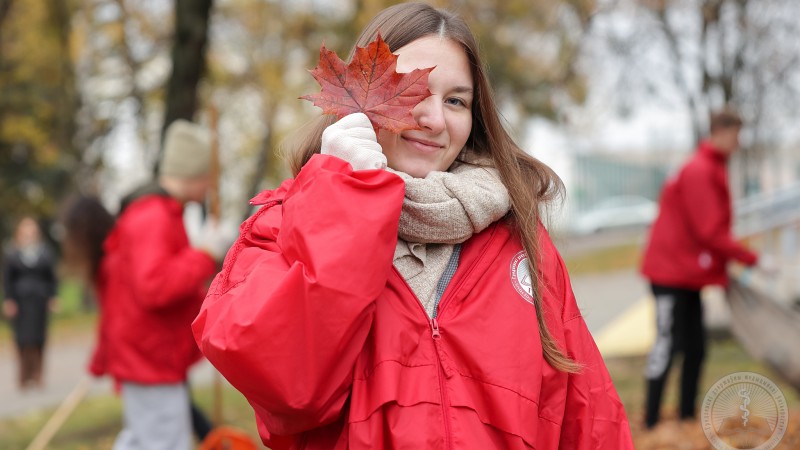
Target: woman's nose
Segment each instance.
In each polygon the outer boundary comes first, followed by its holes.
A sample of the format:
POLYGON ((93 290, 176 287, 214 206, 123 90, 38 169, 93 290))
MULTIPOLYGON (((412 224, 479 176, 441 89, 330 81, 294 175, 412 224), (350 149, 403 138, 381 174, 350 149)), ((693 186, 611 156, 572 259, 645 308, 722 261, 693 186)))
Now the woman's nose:
POLYGON ((414 118, 421 128, 427 131, 437 134, 444 130, 445 126, 444 110, 444 106, 438 95, 431 95, 417 105, 412 112, 414 118))

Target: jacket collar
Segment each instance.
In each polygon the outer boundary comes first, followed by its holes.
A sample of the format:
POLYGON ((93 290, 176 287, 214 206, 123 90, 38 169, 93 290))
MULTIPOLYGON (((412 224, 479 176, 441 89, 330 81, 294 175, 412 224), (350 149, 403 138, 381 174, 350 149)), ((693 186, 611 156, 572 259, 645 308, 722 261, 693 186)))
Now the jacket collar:
POLYGON ((124 210, 138 199, 151 195, 156 195, 162 197, 173 199, 165 189, 155 182, 151 182, 141 186, 126 196, 122 199, 118 215, 121 215, 124 210))
POLYGON ((716 148, 711 142, 712 141, 706 139, 700 142, 698 146, 698 152, 702 155, 716 161, 724 163, 729 159, 729 155, 724 153, 716 148))

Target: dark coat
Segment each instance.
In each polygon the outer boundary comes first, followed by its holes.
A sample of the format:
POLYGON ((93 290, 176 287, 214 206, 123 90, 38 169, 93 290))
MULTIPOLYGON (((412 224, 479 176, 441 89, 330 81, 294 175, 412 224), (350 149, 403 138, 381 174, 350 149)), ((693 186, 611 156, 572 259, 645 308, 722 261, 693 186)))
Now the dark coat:
POLYGON ((11 322, 14 329, 15 339, 18 345, 43 345, 46 339, 46 331, 49 312, 48 301, 56 295, 57 283, 55 272, 55 258, 53 252, 47 247, 42 245, 38 247, 36 257, 28 261, 23 258, 21 250, 13 248, 5 255, 3 276, 4 284, 4 298, 14 301, 18 307, 18 314, 11 322))

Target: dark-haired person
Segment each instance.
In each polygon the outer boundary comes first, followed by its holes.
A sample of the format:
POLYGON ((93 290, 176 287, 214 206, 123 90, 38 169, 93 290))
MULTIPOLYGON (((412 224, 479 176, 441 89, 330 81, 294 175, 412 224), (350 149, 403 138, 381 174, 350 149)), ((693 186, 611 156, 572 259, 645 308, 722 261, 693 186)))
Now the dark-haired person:
POLYGON ((684 355, 681 375, 679 416, 682 420, 695 418, 698 385, 705 353, 706 340, 700 292, 705 285, 727 285, 726 263, 733 259, 747 265, 756 265, 757 255, 736 241, 732 234, 732 209, 728 181, 727 160, 739 147, 739 135, 742 125, 739 115, 731 109, 724 109, 710 115, 710 133, 706 139, 700 142, 695 153, 672 178, 666 182, 661 194, 658 216, 653 224, 644 254, 641 271, 650 282, 656 304, 657 336, 647 362, 646 371, 647 388, 645 424, 650 429, 659 422, 662 394, 674 353, 680 353, 684 355))
POLYGON ((19 376, 18 381, 20 389, 43 386, 43 375, 44 353, 50 312, 54 309, 57 303, 56 295, 58 282, 55 269, 56 259, 52 250, 43 240, 40 227, 33 217, 24 217, 17 225, 11 245, 4 257, 3 272, 4 294, 3 313, 11 322, 18 352, 19 366, 19 376))
POLYGON ((381 11, 364 30, 356 45, 363 47, 380 33, 398 58, 398 72, 435 66, 428 79, 431 95, 411 111, 420 129, 394 134, 382 129, 376 134, 368 118, 359 112, 337 120, 322 116, 289 151, 295 178, 257 196, 251 203, 263 206, 249 219, 212 286, 193 327, 202 352, 254 406, 263 442, 272 449, 626 449, 632 448, 627 418, 601 357, 577 307, 564 264, 539 219, 539 208, 556 194, 562 184, 550 169, 524 152, 504 130, 474 38, 464 21, 454 14, 419 3, 405 3, 381 11))

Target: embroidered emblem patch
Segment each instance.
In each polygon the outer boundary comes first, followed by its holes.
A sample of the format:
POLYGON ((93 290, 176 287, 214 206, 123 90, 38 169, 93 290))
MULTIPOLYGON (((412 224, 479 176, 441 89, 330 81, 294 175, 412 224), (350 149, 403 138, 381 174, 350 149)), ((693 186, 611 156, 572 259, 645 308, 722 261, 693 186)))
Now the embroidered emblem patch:
POLYGON ((530 270, 529 260, 524 250, 523 250, 514 255, 511 261, 510 268, 510 274, 511 282, 515 289, 524 300, 532 304, 534 300, 533 295, 533 287, 530 270))

